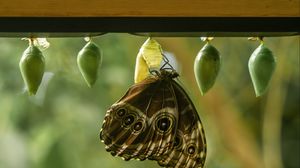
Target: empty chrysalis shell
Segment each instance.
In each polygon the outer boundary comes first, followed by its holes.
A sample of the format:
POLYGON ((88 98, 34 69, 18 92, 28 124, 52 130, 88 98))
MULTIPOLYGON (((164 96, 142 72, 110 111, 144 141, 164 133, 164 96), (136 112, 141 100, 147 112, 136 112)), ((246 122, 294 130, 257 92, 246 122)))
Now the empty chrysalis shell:
POLYGON ((197 56, 196 57, 194 64, 194 72, 197 83, 200 89, 201 94, 203 95, 214 85, 215 81, 220 69, 220 58, 221 60, 220 55, 216 48, 210 44, 208 42, 199 52, 197 56))
POLYGON ((276 60, 271 51, 262 43, 252 54, 249 60, 248 65, 249 70, 251 78, 254 88, 256 96, 260 96, 264 94, 268 86, 270 80, 275 69, 276 65, 276 60))
POLYGON ((154 69, 159 68, 159 67, 161 64, 163 56, 161 47, 159 43, 155 40, 151 38, 148 38, 144 43, 140 49, 136 59, 135 72, 134 79, 135 83, 141 82, 143 80, 150 74, 149 71, 149 69, 154 69))
POLYGON ((102 60, 100 50, 96 44, 90 41, 79 51, 77 58, 77 63, 80 71, 84 79, 89 87, 92 87, 95 83, 97 79, 98 69, 98 68, 100 65, 102 60))
POLYGON ((43 56, 41 51, 35 46, 31 44, 23 53, 23 54, 19 63, 21 74, 25 84, 28 91, 29 95, 35 95, 37 91, 42 80, 45 68, 45 61, 44 56, 43 56))

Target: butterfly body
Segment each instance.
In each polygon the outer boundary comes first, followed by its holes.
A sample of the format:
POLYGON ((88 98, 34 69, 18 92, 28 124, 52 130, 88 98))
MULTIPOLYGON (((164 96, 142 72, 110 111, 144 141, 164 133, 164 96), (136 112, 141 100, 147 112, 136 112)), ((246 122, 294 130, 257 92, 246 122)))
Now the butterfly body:
POLYGON ((114 155, 120 156, 125 160, 129 160, 133 158, 141 160, 149 159, 158 161, 159 165, 165 167, 192 168, 203 167, 206 155, 206 143, 204 133, 200 119, 194 106, 183 88, 173 79, 179 75, 174 71, 161 70, 155 71, 154 75, 150 76, 142 81, 130 87, 123 97, 110 107, 106 114, 100 134, 101 140, 105 143, 107 151, 114 155))

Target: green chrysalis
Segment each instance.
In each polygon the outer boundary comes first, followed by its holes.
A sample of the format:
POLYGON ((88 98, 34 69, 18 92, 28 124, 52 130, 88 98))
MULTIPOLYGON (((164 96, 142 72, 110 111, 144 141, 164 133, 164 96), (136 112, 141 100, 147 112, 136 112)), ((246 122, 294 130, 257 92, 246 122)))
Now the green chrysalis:
POLYGON ((90 41, 79 51, 77 58, 77 63, 80 71, 88 86, 91 87, 95 84, 96 80, 97 80, 98 68, 100 65, 102 60, 101 55, 101 53, 97 45, 94 43, 90 41))
POLYGON ((248 64, 248 66, 250 74, 255 91, 256 96, 260 96, 264 94, 269 84, 269 82, 275 69, 276 65, 276 60, 271 51, 262 43, 261 44, 255 51, 254 51, 250 57, 248 64))
POLYGON ((37 47, 32 44, 30 44, 30 46, 24 51, 20 61, 19 64, 20 69, 23 79, 28 91, 29 95, 35 95, 37 91, 42 80, 45 68, 45 61, 44 57, 38 47, 37 47))
POLYGON ((221 61, 220 55, 216 48, 210 44, 208 42, 199 52, 197 56, 196 57, 194 64, 194 72, 197 83, 200 89, 201 94, 204 95, 214 84, 220 69, 221 63, 220 59, 221 61))

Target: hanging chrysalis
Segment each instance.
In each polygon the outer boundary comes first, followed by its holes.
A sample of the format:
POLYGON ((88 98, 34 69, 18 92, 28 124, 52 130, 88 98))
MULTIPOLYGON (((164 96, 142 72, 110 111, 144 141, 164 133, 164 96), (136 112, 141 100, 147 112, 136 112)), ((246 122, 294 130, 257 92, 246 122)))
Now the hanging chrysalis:
POLYGON ((255 50, 250 57, 248 64, 248 66, 252 82, 254 87, 255 93, 257 97, 263 95, 265 92, 267 88, 271 78, 276 66, 276 60, 272 53, 272 51, 267 48, 264 43, 262 39, 263 38, 259 38, 260 43, 259 47, 255 49, 255 50))
POLYGON ((143 47, 141 47, 136 59, 135 74, 134 79, 135 83, 141 82, 143 80, 149 75, 149 69, 157 69, 159 68, 162 61, 163 56, 161 47, 159 43, 153 39, 152 38, 148 38, 142 46, 143 47))
POLYGON ((79 52, 77 58, 77 63, 80 71, 84 79, 89 87, 92 87, 95 83, 97 79, 98 69, 98 68, 101 64, 102 59, 100 49, 94 42, 93 43, 89 37, 88 42, 79 52))
POLYGON ((26 86, 29 95, 35 95, 39 87, 42 80, 45 68, 45 60, 43 55, 39 48, 34 44, 34 39, 31 38, 29 41, 29 47, 24 51, 20 61, 19 64, 20 69, 22 77, 26 86))
POLYGON ((194 66, 194 72, 197 83, 200 89, 201 94, 204 95, 214 84, 220 69, 221 60, 220 55, 216 48, 210 44, 210 41, 214 38, 204 38, 201 40, 206 41, 206 42, 205 46, 201 49, 195 59, 194 66))

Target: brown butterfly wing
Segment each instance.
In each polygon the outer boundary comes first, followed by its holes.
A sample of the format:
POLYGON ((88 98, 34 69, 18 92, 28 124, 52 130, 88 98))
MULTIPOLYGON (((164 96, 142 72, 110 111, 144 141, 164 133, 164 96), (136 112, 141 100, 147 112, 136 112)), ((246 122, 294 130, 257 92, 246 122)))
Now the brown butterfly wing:
POLYGON ((168 82, 158 77, 149 77, 140 83, 132 86, 121 99, 117 102, 107 111, 100 134, 101 140, 105 143, 107 151, 111 152, 112 155, 117 155, 122 157, 126 160, 133 158, 137 158, 143 160, 151 156, 159 156, 169 151, 172 147, 176 129, 178 118, 177 102, 175 98, 175 93, 172 87, 172 83, 168 82))
POLYGON ((173 80, 172 85, 174 89, 178 105, 179 114, 179 118, 177 131, 173 149, 168 153, 162 157, 157 158, 158 162, 161 166, 173 168, 192 168, 203 167, 205 162, 207 149, 206 148, 206 141, 204 132, 201 121, 195 108, 191 100, 182 87, 173 80))
POLYGON ((151 129, 149 129, 148 133, 145 137, 144 145, 145 144, 144 148, 140 149, 140 154, 148 158, 157 157, 168 152, 168 150, 172 148, 177 126, 178 117, 177 102, 175 98, 175 92, 174 92, 170 82, 167 82, 161 79, 159 79, 161 83, 160 87, 156 90, 157 92, 151 101, 157 102, 155 103, 159 104, 159 108, 152 106, 149 107, 149 112, 154 112, 153 115, 148 115, 148 121, 150 124, 151 129))

